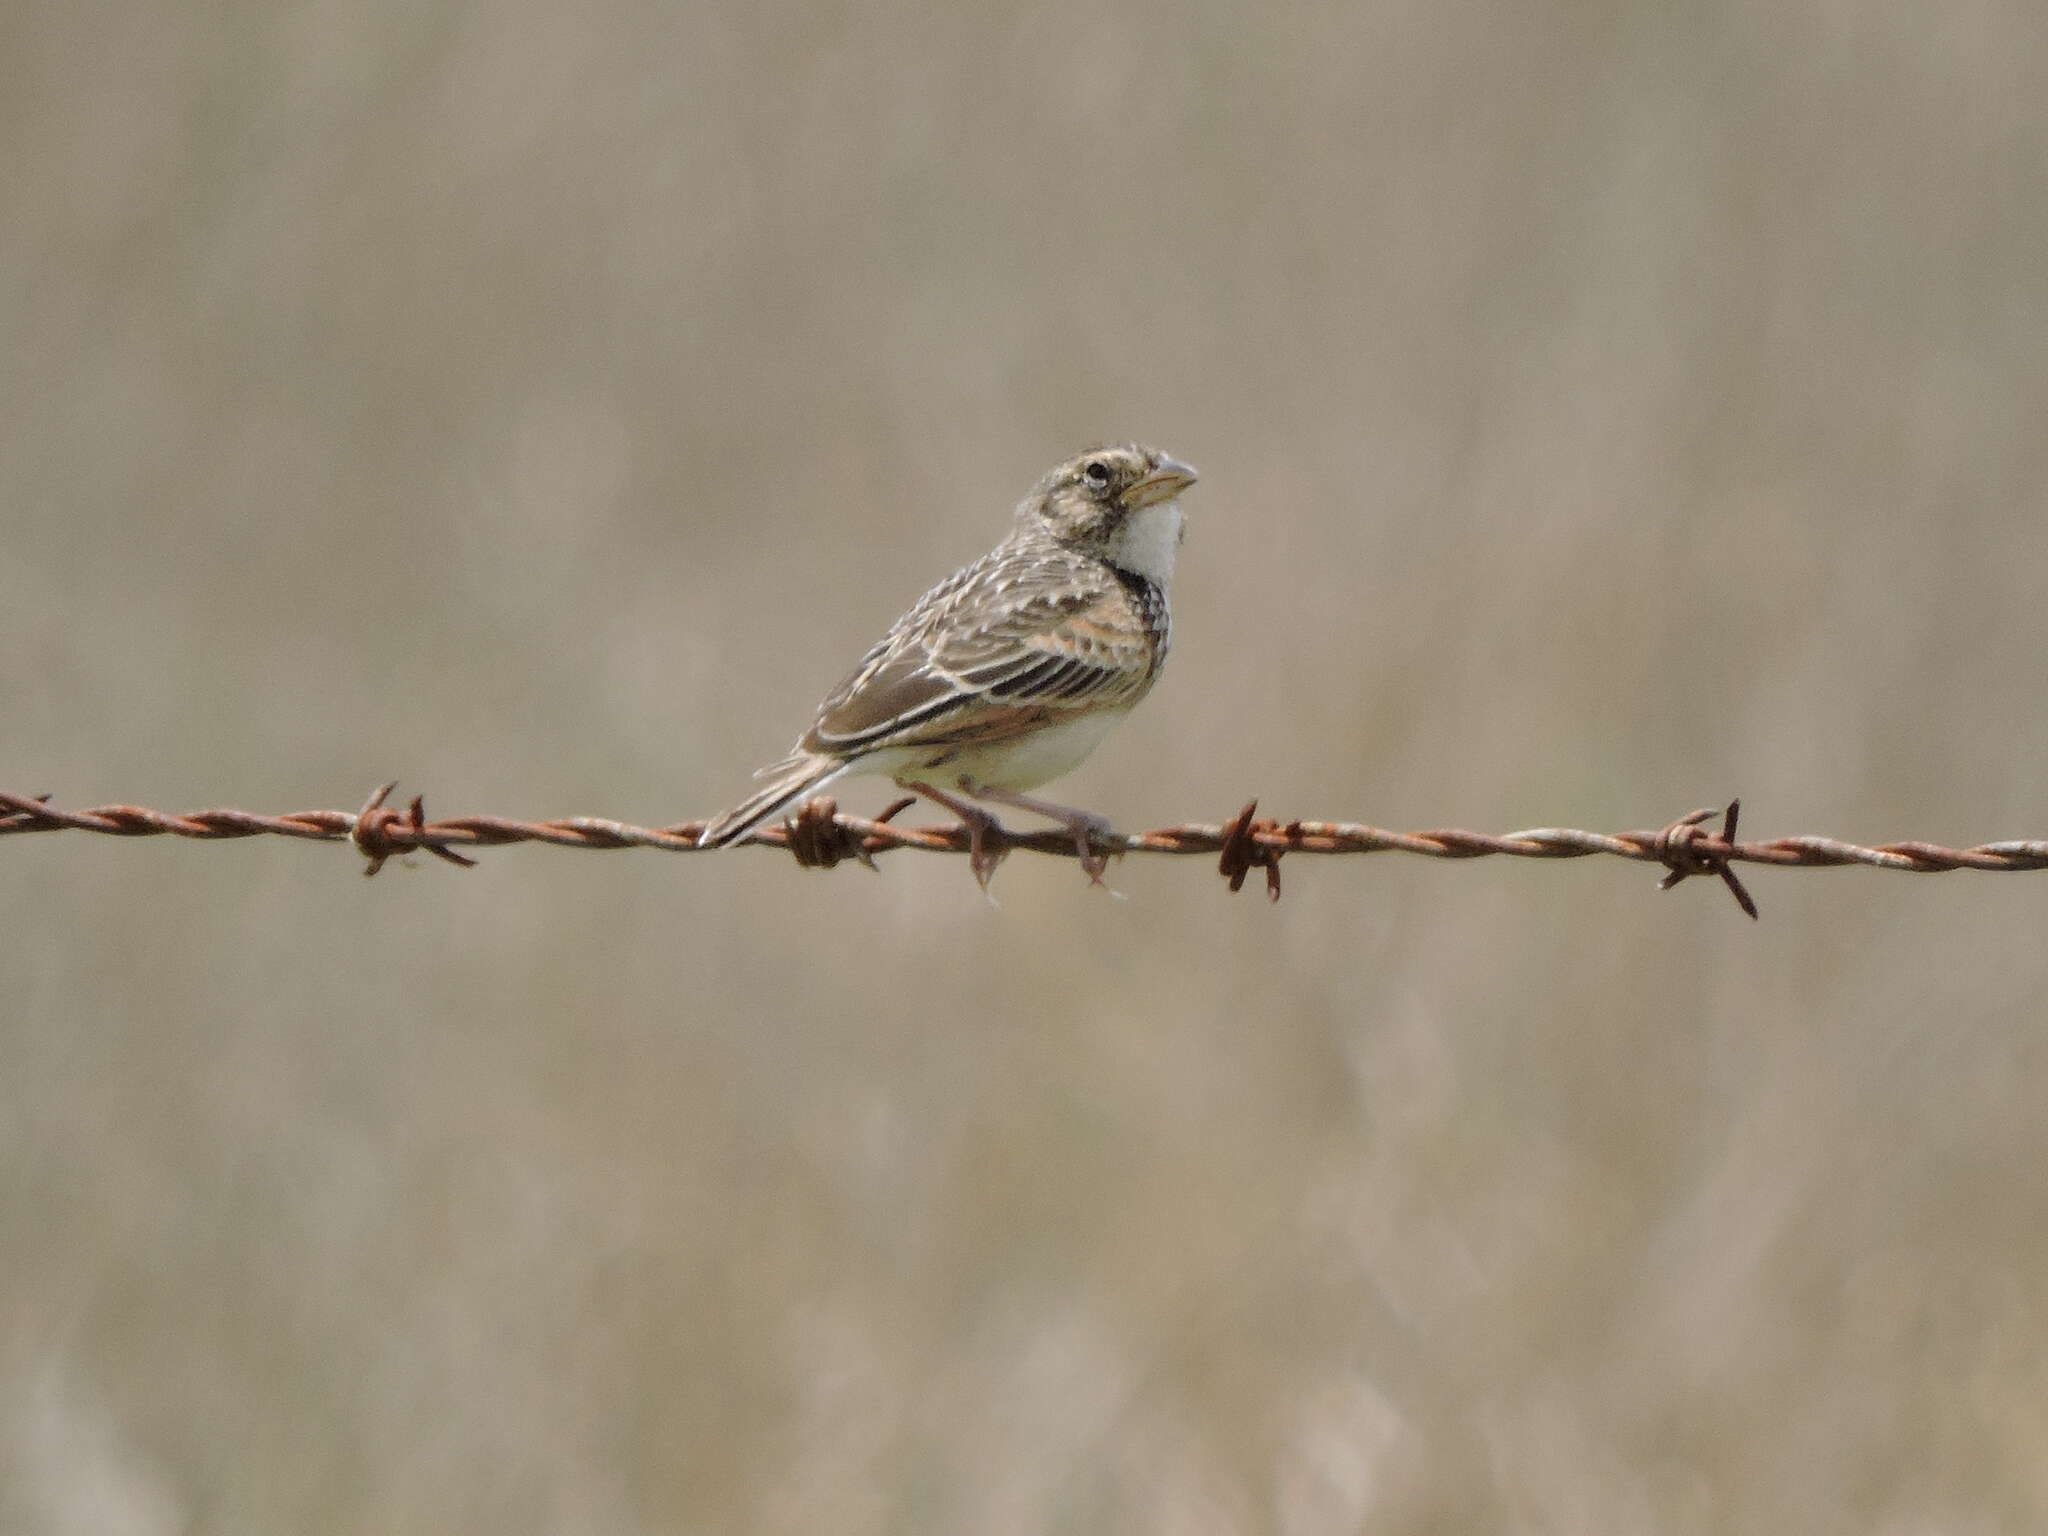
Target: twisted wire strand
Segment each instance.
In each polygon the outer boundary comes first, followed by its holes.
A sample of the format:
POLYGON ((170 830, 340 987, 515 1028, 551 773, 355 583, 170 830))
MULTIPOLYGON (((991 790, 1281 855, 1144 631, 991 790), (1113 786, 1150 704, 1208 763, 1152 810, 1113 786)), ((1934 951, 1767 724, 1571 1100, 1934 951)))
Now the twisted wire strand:
MULTIPOLYGON (((1740 842, 1734 834, 1739 803, 1728 806, 1719 835, 1704 827, 1713 810, 1695 811, 1661 828, 1610 833, 1546 826, 1494 835, 1453 828, 1400 832, 1360 823, 1257 817, 1255 800, 1228 822, 1183 824, 1097 838, 1099 850, 1130 855, 1216 856, 1234 891, 1253 869, 1263 869, 1268 896, 1278 899, 1280 858, 1399 852, 1457 861, 1493 856, 1562 860, 1602 855, 1667 866, 1667 887, 1693 875, 1717 875, 1749 916, 1756 908, 1730 866, 1743 863, 1789 868, 1859 866, 1910 873, 2048 870, 2048 839, 2002 840, 1959 849, 1921 840, 1865 845, 1813 835, 1740 842)), ((581 849, 645 848, 694 853, 702 819, 649 828, 598 816, 535 821, 480 815, 428 820, 418 797, 404 811, 384 804, 394 785, 386 784, 357 812, 321 810, 265 815, 228 807, 171 813, 123 803, 70 811, 47 803, 47 798, 0 792, 0 835, 73 830, 119 837, 173 836, 213 841, 269 836, 354 843, 373 875, 387 858, 422 849, 455 864, 472 863, 455 850, 531 842, 581 849)), ((828 868, 850 859, 872 867, 875 855, 900 850, 959 855, 970 850, 965 827, 901 826, 893 820, 914 801, 901 799, 873 820, 842 814, 830 798, 820 796, 783 824, 758 830, 748 844, 790 852, 803 866, 828 868)), ((1051 828, 990 832, 987 839, 994 850, 1078 857, 1072 834, 1051 828)))

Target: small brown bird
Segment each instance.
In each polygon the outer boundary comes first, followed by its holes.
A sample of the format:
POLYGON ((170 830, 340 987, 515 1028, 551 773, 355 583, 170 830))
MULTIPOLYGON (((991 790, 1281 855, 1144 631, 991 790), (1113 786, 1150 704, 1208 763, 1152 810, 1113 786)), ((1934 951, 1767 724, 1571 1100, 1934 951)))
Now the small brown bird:
POLYGON ((985 889, 1001 854, 988 851, 985 834, 1001 824, 975 801, 1014 806, 1055 820, 1072 832, 1084 868, 1098 884, 1107 859, 1090 841, 1110 828, 1098 815, 1031 798, 1023 793, 1070 771, 1151 688, 1165 660, 1171 633, 1167 593, 1183 531, 1178 496, 1197 480, 1194 469, 1157 451, 1129 443, 1085 453, 1048 473, 1018 507, 1014 532, 987 555, 926 592, 825 700, 790 756, 757 772, 766 785, 704 828, 700 847, 733 845, 848 774, 881 774, 957 813, 968 828, 972 871, 985 889))

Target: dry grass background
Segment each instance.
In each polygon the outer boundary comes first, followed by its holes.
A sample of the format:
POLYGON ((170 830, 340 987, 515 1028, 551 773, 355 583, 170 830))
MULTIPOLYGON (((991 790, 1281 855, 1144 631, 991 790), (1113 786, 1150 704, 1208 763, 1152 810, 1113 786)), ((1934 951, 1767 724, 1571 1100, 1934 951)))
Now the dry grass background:
MULTIPOLYGON (((1967 840, 2048 833, 2042 517, 2048 458, 2048 21, 2036 1, 1054 6, 1010 15, 937 7, 307 3, 175 9, 116 2, 0 13, 0 783, 65 801, 347 807, 391 773, 439 810, 678 819, 726 804, 904 601, 991 541, 1034 476, 1093 438, 1140 436, 1197 462, 1173 667, 1147 707, 1063 791, 1132 825, 1266 809, 1406 825, 1641 825, 1740 792, 1752 831, 1967 840)), ((1758 872, 1759 927, 1708 883, 1659 898, 1639 866, 1293 861, 1278 909, 1186 864, 1127 862, 1115 905, 1053 860, 1012 860, 991 913, 954 859, 806 876, 776 857, 508 852, 362 881, 341 849, 60 838, 0 847, 0 1527, 11 1532, 1993 1532, 2048 1529, 2047 878, 1758 872)))

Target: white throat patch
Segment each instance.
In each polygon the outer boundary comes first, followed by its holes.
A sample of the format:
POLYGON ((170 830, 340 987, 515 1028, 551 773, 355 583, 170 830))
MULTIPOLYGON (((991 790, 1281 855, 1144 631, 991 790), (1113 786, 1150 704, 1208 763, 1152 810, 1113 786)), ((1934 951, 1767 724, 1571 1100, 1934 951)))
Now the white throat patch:
POLYGON ((1173 572, 1183 529, 1182 513, 1176 498, 1140 508, 1127 517, 1110 554, 1112 563, 1163 588, 1168 585, 1173 572))

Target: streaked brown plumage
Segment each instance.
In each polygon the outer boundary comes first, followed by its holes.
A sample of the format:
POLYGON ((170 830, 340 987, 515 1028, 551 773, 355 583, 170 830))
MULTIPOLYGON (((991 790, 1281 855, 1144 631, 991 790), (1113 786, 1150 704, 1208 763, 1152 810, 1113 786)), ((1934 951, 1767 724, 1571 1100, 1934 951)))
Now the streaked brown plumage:
POLYGON ((1171 641, 1167 591, 1182 528, 1177 498, 1196 478, 1189 466, 1136 444, 1082 454, 1047 474, 1018 508, 1015 530, 998 548, 927 592, 820 705, 813 723, 788 758, 762 769, 763 789, 707 825, 699 844, 724 847, 792 810, 843 774, 884 774, 960 813, 973 834, 975 875, 985 884, 996 862, 982 851, 982 835, 995 819, 970 801, 992 800, 1049 815, 1072 829, 1090 876, 1099 879, 1103 861, 1087 839, 1107 826, 1092 814, 1029 799, 1022 793, 1077 766, 1106 731, 1150 690, 1171 641))

